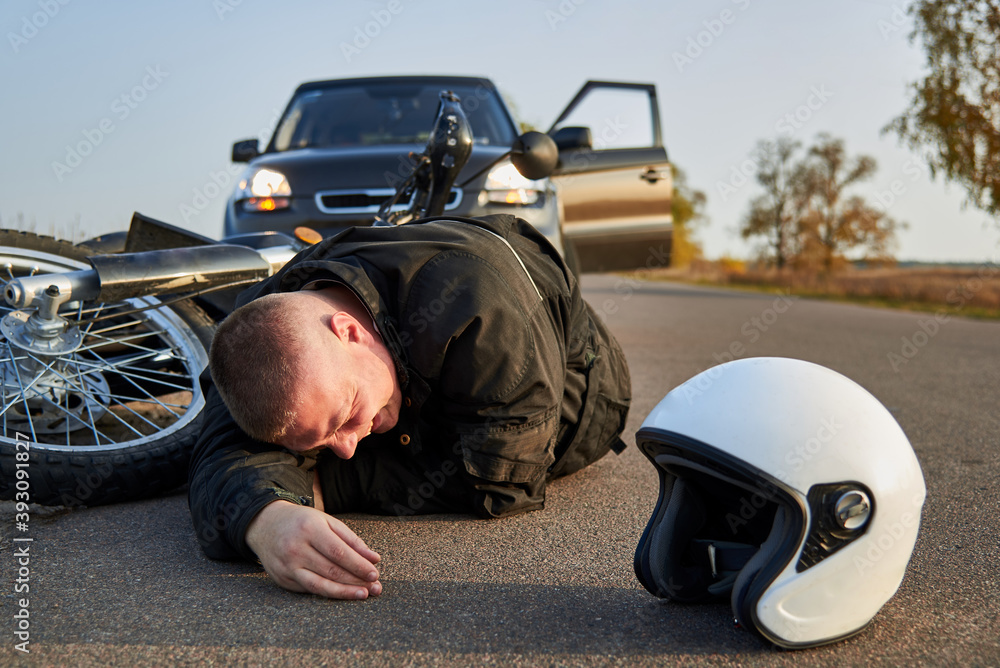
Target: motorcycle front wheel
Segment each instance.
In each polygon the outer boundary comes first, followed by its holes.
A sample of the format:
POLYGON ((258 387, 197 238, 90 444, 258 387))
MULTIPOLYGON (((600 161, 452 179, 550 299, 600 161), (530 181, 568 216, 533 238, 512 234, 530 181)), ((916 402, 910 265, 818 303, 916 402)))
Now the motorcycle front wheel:
MULTIPOLYGON (((163 308, 155 298, 141 297, 118 303, 71 302, 60 307, 58 315, 66 320, 72 342, 61 353, 56 346, 35 345, 29 335, 10 336, 8 324, 0 337, 0 383, 3 391, 0 406, 0 499, 51 505, 100 505, 162 494, 184 483, 191 451, 201 425, 204 402, 198 379, 206 364, 214 323, 198 306, 184 301, 163 308)), ((0 294, 13 277, 89 269, 87 250, 62 241, 25 232, 0 230, 0 294)), ((14 311, 0 300, 0 320, 14 311)))

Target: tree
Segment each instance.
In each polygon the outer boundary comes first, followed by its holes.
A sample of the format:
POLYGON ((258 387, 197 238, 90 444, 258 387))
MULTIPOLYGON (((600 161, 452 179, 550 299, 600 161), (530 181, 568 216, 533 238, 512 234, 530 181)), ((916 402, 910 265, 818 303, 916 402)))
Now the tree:
POLYGON ((686 174, 679 168, 672 164, 673 192, 671 203, 673 226, 671 257, 671 265, 675 267, 684 267, 702 256, 702 249, 693 236, 693 228, 707 220, 704 210, 706 202, 706 196, 704 192, 690 188, 687 182, 686 174))
POLYGON ((752 200, 750 210, 743 222, 740 232, 744 239, 754 236, 765 236, 772 253, 771 258, 779 269, 783 269, 795 252, 796 223, 801 216, 802 208, 806 202, 802 195, 801 179, 796 176, 802 171, 792 164, 792 158, 802 144, 786 136, 781 136, 775 141, 759 141, 754 161, 757 166, 755 177, 766 193, 752 200))
POLYGON ((918 0, 908 9, 916 21, 911 41, 919 37, 924 44, 929 72, 924 79, 912 84, 913 96, 908 110, 890 123, 882 132, 895 132, 914 149, 923 150, 933 176, 941 172, 946 180, 959 183, 967 192, 968 202, 993 216, 1000 215, 1000 4, 995 0, 918 0))
POLYGON ((842 140, 821 134, 802 160, 795 161, 794 157, 801 145, 787 137, 759 142, 753 160, 757 167, 756 179, 766 192, 753 200, 741 228, 742 237, 763 236, 768 240, 768 256, 780 268, 790 264, 799 267, 823 267, 828 272, 844 261, 844 254, 851 249, 864 248, 871 259, 891 259, 890 251, 899 224, 880 210, 867 204, 864 199, 848 192, 855 185, 871 177, 876 169, 875 160, 868 156, 848 157, 842 140))
POLYGON ((876 169, 876 161, 869 156, 862 155, 852 160, 847 156, 843 141, 821 133, 816 144, 809 149, 807 159, 796 178, 801 179, 802 192, 809 202, 809 208, 798 222, 800 250, 799 259, 807 264, 819 263, 828 271, 833 269, 845 250, 865 246, 873 256, 883 259, 889 257, 889 249, 899 224, 880 210, 870 206, 859 196, 847 196, 846 191, 852 186, 871 177, 876 169))

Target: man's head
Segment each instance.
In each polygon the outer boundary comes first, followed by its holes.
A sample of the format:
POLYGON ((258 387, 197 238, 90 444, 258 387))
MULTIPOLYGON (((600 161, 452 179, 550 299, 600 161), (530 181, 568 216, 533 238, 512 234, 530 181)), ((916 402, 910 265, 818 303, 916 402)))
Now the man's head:
POLYGON ((352 457, 358 441, 369 433, 389 431, 398 419, 401 395, 393 361, 363 306, 346 290, 334 289, 273 294, 253 301, 232 313, 220 326, 212 345, 210 357, 213 378, 236 423, 252 437, 301 452, 327 446, 342 458, 352 457))

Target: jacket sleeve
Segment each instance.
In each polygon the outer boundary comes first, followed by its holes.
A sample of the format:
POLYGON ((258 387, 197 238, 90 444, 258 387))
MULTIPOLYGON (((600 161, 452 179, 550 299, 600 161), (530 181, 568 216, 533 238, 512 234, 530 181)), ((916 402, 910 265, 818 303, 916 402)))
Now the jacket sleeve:
POLYGON ((526 419, 518 419, 510 415, 500 415, 491 410, 477 422, 464 421, 455 424, 458 434, 456 449, 464 467, 467 483, 471 485, 473 510, 484 517, 501 517, 543 508, 549 468, 555 460, 554 451, 559 422, 559 413, 557 407, 546 412, 526 419))
POLYGON ((267 504, 277 500, 312 506, 312 471, 315 459, 291 453, 275 445, 253 440, 237 427, 220 397, 206 369, 201 379, 206 399, 203 428, 194 449, 189 475, 189 506, 198 541, 207 556, 216 559, 242 558, 256 562, 256 556, 245 543, 246 529, 255 515, 267 504))

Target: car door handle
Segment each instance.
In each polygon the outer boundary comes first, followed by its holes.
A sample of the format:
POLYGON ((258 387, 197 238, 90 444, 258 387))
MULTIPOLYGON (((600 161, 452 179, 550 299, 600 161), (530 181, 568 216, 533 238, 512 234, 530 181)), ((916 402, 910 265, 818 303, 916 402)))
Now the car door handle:
POLYGON ((655 183, 662 179, 666 178, 665 174, 656 170, 652 168, 649 168, 638 176, 640 178, 646 181, 651 184, 655 183))

